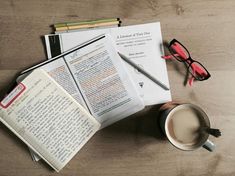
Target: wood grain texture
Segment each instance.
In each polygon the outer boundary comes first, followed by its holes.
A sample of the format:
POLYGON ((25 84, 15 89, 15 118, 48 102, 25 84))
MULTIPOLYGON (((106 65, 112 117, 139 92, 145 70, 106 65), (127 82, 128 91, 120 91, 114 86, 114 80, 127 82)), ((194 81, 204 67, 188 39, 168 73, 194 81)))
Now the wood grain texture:
POLYGON ((119 122, 97 133, 88 143, 69 163, 60 173, 55 173, 43 162, 36 163, 32 162, 26 146, 9 131, 4 125, 0 124, 0 176, 51 176, 55 175, 72 176, 88 176, 92 175, 109 176, 120 176, 124 175, 135 176, 139 175, 154 176, 209 176, 222 176, 235 175, 235 152, 234 148, 235 142, 235 90, 235 44, 235 0, 229 0, 220 1, 216 0, 138 0, 58 0, 30 0, 5 0, 0 2, 0 19, 1 23, 0 34, 0 94, 6 89, 18 71, 44 60, 46 56, 41 36, 51 32, 50 25, 57 22, 90 20, 100 18, 120 17, 125 25, 144 23, 157 21, 161 22, 163 38, 168 41, 175 37, 186 45, 194 58, 203 63, 208 69, 212 76, 208 81, 197 83, 191 88, 183 85, 184 81, 184 67, 178 63, 172 62, 167 62, 173 99, 190 102, 201 106, 209 116, 213 127, 222 129, 222 137, 218 139, 210 138, 218 146, 214 154, 201 149, 191 152, 183 152, 176 149, 167 142, 157 125, 158 111, 159 106, 148 107, 143 111, 119 122))

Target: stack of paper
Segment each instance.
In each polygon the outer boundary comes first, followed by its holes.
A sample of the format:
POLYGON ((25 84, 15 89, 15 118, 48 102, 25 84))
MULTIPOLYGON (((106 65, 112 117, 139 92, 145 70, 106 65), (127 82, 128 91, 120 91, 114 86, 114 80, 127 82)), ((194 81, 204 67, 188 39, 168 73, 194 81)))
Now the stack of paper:
MULTIPOLYGON (((46 35, 45 38, 46 45, 48 57, 49 59, 68 50, 97 36, 103 34, 110 34, 116 45, 116 49, 144 69, 163 83, 169 87, 169 84, 167 70, 165 60, 160 57, 164 54, 161 31, 160 25, 159 21, 155 23, 151 23, 138 25, 119 27, 103 29, 90 30, 70 32, 63 33, 46 35)), ((135 69, 131 66, 126 63, 124 63, 133 80, 137 88, 140 95, 143 99, 145 105, 151 105, 163 103, 171 100, 171 95, 170 91, 166 91, 157 85, 145 76, 140 73, 135 69)))

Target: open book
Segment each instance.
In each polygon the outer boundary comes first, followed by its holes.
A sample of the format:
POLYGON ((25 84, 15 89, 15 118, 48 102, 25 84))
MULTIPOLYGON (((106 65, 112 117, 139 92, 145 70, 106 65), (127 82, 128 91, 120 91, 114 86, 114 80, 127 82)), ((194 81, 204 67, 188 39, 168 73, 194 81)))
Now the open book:
POLYGON ((39 68, 43 69, 75 99, 79 103, 101 123, 101 128, 105 127, 123 118, 133 114, 143 109, 144 105, 142 100, 138 93, 136 88, 125 67, 120 57, 117 52, 110 36, 108 35, 101 35, 88 41, 69 50, 61 55, 32 67, 22 72, 21 76, 18 78, 18 82, 34 69, 39 68))
POLYGON ((0 106, 0 121, 4 124, 34 151, 39 156, 47 162, 52 167, 57 171, 61 170, 93 135, 98 130, 100 126, 99 122, 93 117, 69 94, 55 81, 44 71, 40 69, 34 71, 20 83, 18 85, 10 94, 1 101, 0 106))

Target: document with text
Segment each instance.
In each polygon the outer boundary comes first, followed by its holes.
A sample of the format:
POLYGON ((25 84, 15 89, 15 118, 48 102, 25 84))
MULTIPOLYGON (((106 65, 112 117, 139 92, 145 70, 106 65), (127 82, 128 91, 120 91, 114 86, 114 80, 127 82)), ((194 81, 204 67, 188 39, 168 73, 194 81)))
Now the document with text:
MULTIPOLYGON (((75 31, 67 32, 59 34, 51 34, 45 36, 45 40, 48 57, 50 60, 50 58, 69 50, 77 45, 82 43, 104 33, 110 34, 116 45, 117 50, 121 53, 126 56, 139 66, 148 72, 165 85, 170 88, 167 71, 165 60, 160 57, 164 55, 162 38, 160 25, 159 21, 154 23, 143 24, 137 25, 127 26, 110 28, 104 29, 96 29, 79 31, 75 31)), ((127 70, 133 80, 136 87, 139 93, 143 100, 145 105, 151 105, 163 103, 171 101, 171 92, 163 89, 148 78, 139 72, 134 68, 128 64, 124 63, 127 70)))

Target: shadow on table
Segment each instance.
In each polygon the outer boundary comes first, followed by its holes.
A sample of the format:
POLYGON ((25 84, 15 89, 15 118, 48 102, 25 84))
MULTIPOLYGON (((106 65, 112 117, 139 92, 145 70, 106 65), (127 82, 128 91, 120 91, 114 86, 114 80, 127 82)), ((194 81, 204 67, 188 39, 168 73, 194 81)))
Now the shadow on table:
POLYGON ((160 127, 159 121, 160 113, 159 111, 160 105, 156 105, 156 106, 147 107, 142 111, 122 120, 104 129, 102 133, 111 133, 116 136, 125 134, 127 135, 131 135, 141 137, 152 137, 158 140, 164 140, 166 139, 160 127))

